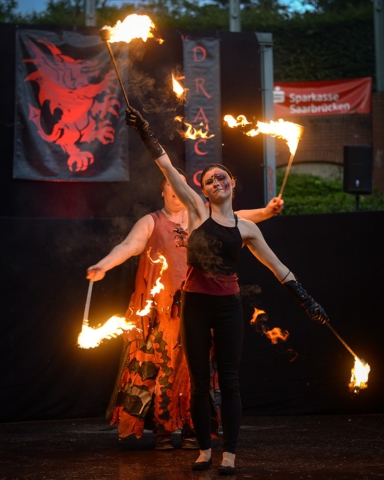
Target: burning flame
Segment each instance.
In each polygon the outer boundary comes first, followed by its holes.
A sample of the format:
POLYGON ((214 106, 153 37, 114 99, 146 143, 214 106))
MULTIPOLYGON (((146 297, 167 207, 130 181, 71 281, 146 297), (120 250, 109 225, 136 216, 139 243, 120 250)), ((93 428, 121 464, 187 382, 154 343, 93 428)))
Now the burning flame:
MULTIPOLYGON (((284 139, 288 145, 291 155, 295 155, 300 138, 301 139, 304 129, 301 125, 279 119, 278 121, 271 121, 268 123, 257 121, 256 128, 249 131, 245 134, 252 137, 262 133, 284 139)), ((253 123, 248 121, 244 115, 239 115, 236 121, 231 115, 226 115, 223 120, 227 122, 229 127, 233 128, 237 126, 243 126, 253 123)))
POLYGON ((357 357, 353 357, 355 358, 355 364, 351 371, 351 378, 349 386, 351 390, 352 390, 356 393, 361 389, 367 388, 368 377, 370 370, 370 365, 357 357))
POLYGON ((263 333, 270 339, 272 344, 277 344, 279 340, 286 341, 289 336, 289 332, 287 331, 282 332, 280 328, 276 327, 271 330, 268 330, 263 333))
POLYGON ((149 314, 151 310, 153 302, 153 300, 147 300, 146 302, 146 306, 141 310, 139 310, 135 313, 139 316, 144 316, 149 314))
POLYGON ((179 130, 180 135, 185 138, 192 139, 194 140, 198 138, 209 139, 215 136, 214 134, 209 134, 209 127, 203 123, 199 125, 205 128, 204 129, 202 128, 198 129, 194 128, 191 124, 184 121, 183 117, 179 116, 176 116, 174 120, 180 122, 187 127, 187 131, 181 130, 179 130))
MULTIPOLYGON (((280 328, 276 327, 270 330, 266 330, 265 326, 263 324, 258 330, 265 334, 267 338, 271 340, 272 344, 277 344, 279 340, 286 341, 289 336, 289 332, 287 331, 282 332, 280 328)), ((251 319, 250 324, 254 326, 258 323, 258 317, 267 313, 261 309, 254 308, 254 312, 251 319)))
MULTIPOLYGON (((145 42, 146 42, 148 38, 154 38, 154 34, 152 32, 156 27, 150 18, 146 15, 130 14, 122 21, 118 20, 115 27, 105 26, 100 30, 107 30, 109 33, 109 43, 122 42, 130 43, 133 39, 140 38, 145 42)), ((163 39, 158 39, 159 43, 163 43, 163 39)))
POLYGON ((262 310, 260 310, 254 307, 254 312, 250 321, 251 326, 252 325, 255 325, 257 322, 257 318, 259 315, 266 314, 266 312, 262 310))
MULTIPOLYGON (((149 248, 147 252, 147 256, 152 264, 161 263, 162 265, 160 271, 159 276, 150 292, 151 296, 153 297, 162 290, 164 290, 164 286, 161 282, 161 277, 164 271, 168 268, 168 264, 166 258, 160 254, 157 260, 153 260, 150 256, 151 248, 149 248)), ((144 316, 149 314, 154 303, 154 300, 146 300, 146 305, 143 309, 136 312, 136 315, 140 316, 144 316)))
POLYGON ((80 348, 88 349, 97 347, 105 339, 115 338, 116 336, 121 334, 125 331, 131 330, 136 327, 133 323, 127 322, 125 317, 112 316, 105 324, 96 328, 89 327, 88 320, 84 322, 82 329, 78 337, 78 344, 80 348))
POLYGON ((168 264, 166 258, 162 255, 160 254, 157 260, 153 260, 150 256, 151 248, 149 248, 147 252, 147 255, 150 261, 154 264, 161 263, 162 265, 160 272, 160 278, 165 270, 168 269, 168 264))
POLYGON ((232 128, 239 126, 241 126, 243 127, 248 124, 251 124, 251 122, 248 122, 248 121, 244 115, 240 115, 235 119, 233 116, 229 115, 225 115, 224 118, 224 122, 227 122, 228 126, 232 128))
POLYGON ((173 91, 180 100, 185 100, 188 89, 184 88, 179 82, 178 80, 182 80, 186 77, 180 76, 176 78, 172 72, 172 81, 173 91))
MULTIPOLYGON (((134 329, 139 330, 133 322, 127 322, 126 317, 113 316, 102 326, 95 328, 89 327, 88 320, 84 320, 82 330, 78 337, 78 343, 79 347, 88 349, 97 347, 105 339, 114 338, 126 331, 134 329)), ((160 275, 156 281, 155 284, 150 293, 153 297, 162 290, 164 289, 164 285, 160 281, 163 272, 169 267, 165 257, 160 254, 157 260, 153 260, 150 256, 151 248, 147 252, 148 257, 152 263, 162 263, 160 275)), ((144 316, 149 314, 154 302, 153 300, 147 300, 145 308, 136 312, 137 316, 144 316)))

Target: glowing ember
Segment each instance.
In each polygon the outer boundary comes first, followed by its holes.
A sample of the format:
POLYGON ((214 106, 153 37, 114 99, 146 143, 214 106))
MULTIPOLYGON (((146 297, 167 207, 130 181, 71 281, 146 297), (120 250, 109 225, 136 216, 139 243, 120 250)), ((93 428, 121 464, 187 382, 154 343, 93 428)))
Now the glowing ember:
MULTIPOLYGON (((119 20, 114 27, 105 26, 100 30, 107 30, 109 33, 109 43, 122 42, 130 43, 133 39, 140 38, 145 42, 146 42, 148 38, 154 38, 154 34, 152 32, 156 27, 150 18, 146 15, 130 14, 122 22, 119 20)), ((164 41, 158 38, 158 40, 161 44, 164 41)))
MULTIPOLYGON (((271 121, 268 123, 257 121, 256 128, 249 131, 245 134, 252 137, 262 133, 277 137, 286 140, 288 146, 291 154, 294 155, 297 149, 298 143, 302 136, 304 128, 300 125, 280 119, 277 121, 271 121)), ((248 124, 251 124, 244 115, 239 115, 236 120, 228 114, 223 118, 231 128, 238 126, 242 126, 243 127, 248 124)))
POLYGON ((80 348, 85 348, 85 349, 98 347, 104 339, 109 339, 114 338, 126 331, 136 328, 134 324, 130 322, 127 322, 125 317, 113 316, 103 325, 96 328, 89 327, 88 320, 84 322, 82 329, 78 337, 78 344, 80 348))
POLYGON ((209 127, 203 123, 199 124, 204 128, 197 129, 195 128, 190 124, 184 121, 183 117, 179 116, 177 116, 176 118, 175 116, 175 121, 181 122, 186 128, 187 126, 187 130, 179 130, 180 135, 185 138, 194 140, 198 138, 210 139, 211 138, 215 136, 214 134, 209 134, 209 127))
POLYGON ((355 357, 355 364, 351 371, 351 380, 349 385, 350 389, 357 393, 360 389, 364 389, 368 387, 367 383, 368 381, 368 377, 370 370, 370 365, 357 357, 355 357))

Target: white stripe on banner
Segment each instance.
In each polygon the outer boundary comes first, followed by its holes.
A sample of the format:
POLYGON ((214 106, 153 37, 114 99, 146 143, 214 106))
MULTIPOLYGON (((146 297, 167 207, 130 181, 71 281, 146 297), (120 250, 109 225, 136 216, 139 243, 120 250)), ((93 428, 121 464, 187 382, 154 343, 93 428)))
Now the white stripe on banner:
POLYGON ((221 116, 220 62, 220 47, 218 39, 208 38, 192 39, 183 37, 183 46, 185 85, 189 90, 189 98, 185 110, 185 121, 197 129, 209 130, 207 138, 185 139, 186 171, 191 186, 200 194, 200 172, 211 163, 222 163, 221 116))

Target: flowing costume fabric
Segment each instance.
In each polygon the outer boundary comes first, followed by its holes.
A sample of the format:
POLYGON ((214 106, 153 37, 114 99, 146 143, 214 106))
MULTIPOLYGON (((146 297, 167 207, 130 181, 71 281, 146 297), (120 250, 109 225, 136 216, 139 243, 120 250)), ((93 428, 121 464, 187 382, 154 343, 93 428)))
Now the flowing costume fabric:
POLYGON ((151 214, 154 220, 154 229, 144 251, 141 255, 136 276, 135 288, 126 315, 127 321, 133 321, 142 332, 132 330, 124 333, 124 347, 115 386, 106 415, 111 424, 117 424, 120 440, 133 434, 139 439, 143 434, 144 428, 153 430, 160 434, 193 427, 190 411, 190 383, 188 369, 180 338, 180 320, 179 313, 180 289, 186 274, 186 232, 180 234, 174 231, 179 226, 169 220, 161 210, 151 214), (161 280, 165 288, 153 297, 150 292, 160 274, 162 263, 152 263, 158 260, 160 254, 167 259, 168 268, 162 272, 161 280), (141 317, 135 313, 144 308, 147 300, 154 299, 155 305, 147 316, 141 317))

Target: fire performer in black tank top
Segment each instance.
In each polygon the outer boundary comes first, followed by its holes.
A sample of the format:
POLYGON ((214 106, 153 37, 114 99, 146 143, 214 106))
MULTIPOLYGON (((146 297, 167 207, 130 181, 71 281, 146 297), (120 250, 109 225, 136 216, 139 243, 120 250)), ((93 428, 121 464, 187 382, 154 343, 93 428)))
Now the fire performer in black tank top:
POLYGON ((215 348, 222 399, 223 452, 219 475, 230 475, 235 473, 235 455, 242 411, 238 375, 243 337, 243 317, 236 272, 238 256, 242 246, 246 245, 257 259, 273 272, 275 276, 299 301, 311 320, 323 323, 329 319, 322 307, 310 297, 287 267, 280 261, 266 243, 258 227, 249 221, 237 217, 233 212, 232 199, 235 181, 230 171, 223 165, 211 164, 201 173, 201 185, 203 193, 210 203, 209 212, 201 197, 183 181, 164 150, 139 112, 131 107, 126 112, 126 123, 136 130, 152 157, 156 162, 189 214, 188 272, 182 295, 181 322, 182 344, 187 360, 191 383, 191 413, 201 454, 192 465, 193 470, 208 470, 212 464, 210 426, 211 415, 209 395, 210 378, 209 361, 209 352, 211 344, 211 329, 214 329, 215 348))

